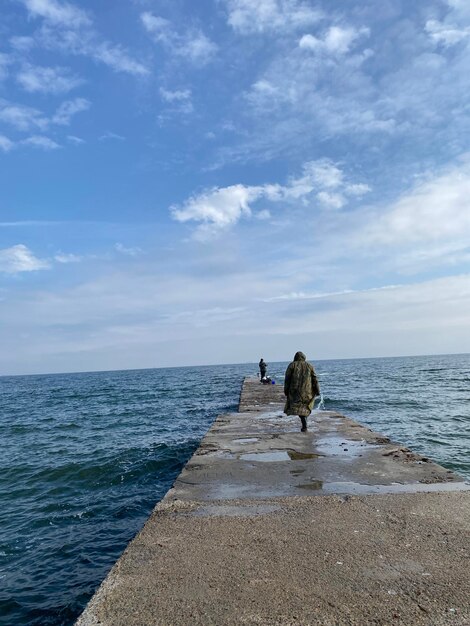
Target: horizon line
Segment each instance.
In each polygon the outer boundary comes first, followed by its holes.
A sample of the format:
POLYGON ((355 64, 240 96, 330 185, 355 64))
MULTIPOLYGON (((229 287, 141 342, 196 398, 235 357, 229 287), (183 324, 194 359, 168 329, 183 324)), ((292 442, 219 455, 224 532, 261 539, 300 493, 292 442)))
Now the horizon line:
MULTIPOLYGON (((185 365, 162 366, 121 369, 123 368, 113 369, 81 370, 62 372, 44 372, 13 374, 0 374, 0 378, 36 376, 53 376, 83 374, 110 373, 172 369, 184 369, 210 367, 218 367, 240 365, 257 365, 257 361, 245 361, 236 363, 217 363, 207 364, 185 365)), ((441 353, 419 354, 384 356, 360 357, 332 358, 321 358, 313 360, 316 363, 320 362, 341 361, 376 360, 410 358, 437 357, 442 356, 461 356, 470 355, 470 352, 458 352, 454 353, 441 353)), ((289 363, 291 360, 279 361, 275 360, 270 363, 289 363)), ((312 361, 312 359, 307 359, 307 361, 312 361)))

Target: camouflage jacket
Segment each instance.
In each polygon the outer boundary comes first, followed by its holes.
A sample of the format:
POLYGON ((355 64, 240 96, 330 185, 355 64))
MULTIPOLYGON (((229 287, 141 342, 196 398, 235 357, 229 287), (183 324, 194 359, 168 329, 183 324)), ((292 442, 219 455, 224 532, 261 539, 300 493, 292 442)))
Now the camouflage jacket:
POLYGON ((294 361, 289 364, 285 375, 284 392, 287 398, 284 411, 288 415, 309 416, 313 407, 315 397, 320 394, 319 384, 313 366, 306 361, 305 355, 301 352, 297 352, 294 358, 294 361))

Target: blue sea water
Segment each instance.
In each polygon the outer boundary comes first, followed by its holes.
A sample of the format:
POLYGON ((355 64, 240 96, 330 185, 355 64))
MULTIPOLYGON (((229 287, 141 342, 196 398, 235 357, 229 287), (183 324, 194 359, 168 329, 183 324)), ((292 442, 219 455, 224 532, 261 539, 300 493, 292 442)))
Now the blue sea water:
MULTIPOLYGON (((162 498, 219 412, 237 409, 242 377, 257 373, 256 364, 220 366, 54 375, 0 377, 0 425, 1 447, 0 500, 0 624, 6 626, 66 626, 72 624, 100 582, 130 540, 142 526, 156 502, 162 498)), ((470 478, 470 355, 322 361, 316 363, 326 409, 338 410, 470 478)), ((269 373, 281 382, 286 363, 270 364, 269 373)))

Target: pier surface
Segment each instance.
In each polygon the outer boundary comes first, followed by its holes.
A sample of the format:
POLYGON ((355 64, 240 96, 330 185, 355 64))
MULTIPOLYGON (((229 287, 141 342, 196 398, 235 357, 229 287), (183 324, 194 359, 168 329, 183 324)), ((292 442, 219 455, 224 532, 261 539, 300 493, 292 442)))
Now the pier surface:
POLYGON ((147 523, 121 556, 77 622, 77 626, 249 625, 284 626, 470 625, 470 484, 452 472, 341 415, 328 411, 314 412, 309 419, 309 431, 301 434, 299 418, 284 416, 282 387, 261 385, 257 379, 244 380, 238 412, 219 416, 165 498, 157 505, 147 523))

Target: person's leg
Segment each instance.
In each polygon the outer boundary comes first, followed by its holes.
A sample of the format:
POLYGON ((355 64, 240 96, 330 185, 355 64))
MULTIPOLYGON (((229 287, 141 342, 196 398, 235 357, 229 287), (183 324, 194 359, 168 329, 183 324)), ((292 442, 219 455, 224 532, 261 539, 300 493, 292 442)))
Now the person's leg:
POLYGON ((307 429, 307 421, 306 417, 302 416, 298 416, 300 417, 302 426, 301 427, 301 432, 305 432, 307 429))

